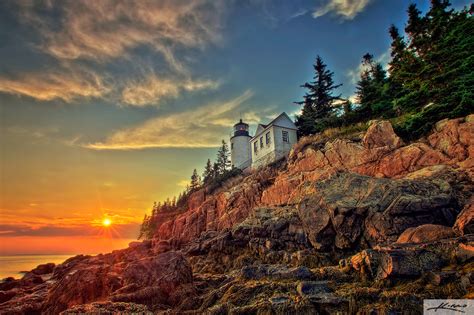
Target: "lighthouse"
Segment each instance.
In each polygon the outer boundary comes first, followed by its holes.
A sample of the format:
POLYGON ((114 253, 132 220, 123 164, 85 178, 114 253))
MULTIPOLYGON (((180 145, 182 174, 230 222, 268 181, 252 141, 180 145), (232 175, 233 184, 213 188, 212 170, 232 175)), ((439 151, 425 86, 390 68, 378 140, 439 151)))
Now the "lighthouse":
POLYGON ((250 141, 251 137, 249 134, 249 125, 245 123, 240 118, 240 121, 234 125, 234 131, 233 135, 230 139, 231 147, 231 160, 232 166, 243 170, 251 165, 252 161, 251 160, 250 141))

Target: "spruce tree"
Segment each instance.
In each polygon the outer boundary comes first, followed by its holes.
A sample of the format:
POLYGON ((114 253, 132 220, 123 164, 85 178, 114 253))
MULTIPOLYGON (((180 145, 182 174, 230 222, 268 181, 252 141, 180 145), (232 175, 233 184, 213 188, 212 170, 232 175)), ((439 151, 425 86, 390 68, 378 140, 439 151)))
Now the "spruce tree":
POLYGON ((209 158, 206 163, 206 164, 202 177, 203 177, 203 181, 204 183, 208 183, 212 180, 213 174, 213 167, 209 158))
POLYGON ((230 152, 227 144, 223 139, 222 141, 222 145, 219 150, 217 154, 217 171, 218 175, 224 175, 226 171, 230 169, 231 164, 229 156, 230 152))
POLYGON ((391 109, 391 100, 386 73, 381 64, 373 59, 373 55, 368 53, 363 56, 363 60, 362 62, 364 70, 362 71, 360 80, 357 85, 357 90, 356 94, 360 105, 358 109, 359 115, 362 119, 367 119, 380 116, 385 113, 388 113, 391 109))
POLYGON ((326 128, 326 120, 331 116, 333 102, 340 99, 340 95, 333 95, 333 91, 343 84, 334 85, 333 77, 334 73, 327 69, 327 65, 323 62, 321 57, 318 54, 314 66, 313 64, 314 74, 313 81, 305 83, 301 86, 307 90, 303 98, 303 101, 297 102, 295 104, 303 105, 302 114, 296 117, 296 124, 300 135, 307 135, 322 131, 326 128))
POLYGON ((219 164, 216 162, 213 163, 212 172, 212 177, 210 178, 214 179, 218 177, 219 175, 219 164))
POLYGON ((190 188, 191 191, 194 191, 198 189, 200 185, 200 179, 196 169, 194 169, 191 177, 190 188))

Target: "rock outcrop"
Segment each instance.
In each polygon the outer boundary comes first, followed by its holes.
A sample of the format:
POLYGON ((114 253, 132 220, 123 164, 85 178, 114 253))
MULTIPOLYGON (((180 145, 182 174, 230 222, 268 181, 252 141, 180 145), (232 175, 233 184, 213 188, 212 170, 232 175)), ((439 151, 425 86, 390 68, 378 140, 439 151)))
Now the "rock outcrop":
POLYGON ((470 234, 474 234, 474 197, 472 197, 458 216, 456 220, 455 224, 453 228, 454 232, 458 234, 459 235, 470 234))
POLYGON ((274 184, 267 188, 262 195, 262 204, 267 205, 282 205, 298 203, 304 194, 304 187, 307 182, 313 182, 328 178, 338 171, 350 172, 380 178, 401 178, 411 173, 430 166, 448 165, 461 169, 469 175, 471 183, 474 178, 474 141, 472 140, 474 132, 474 114, 465 118, 446 121, 437 124, 435 130, 425 142, 417 142, 404 146, 402 141, 394 132, 390 124, 385 121, 373 123, 361 139, 339 139, 322 143, 315 143, 307 147, 302 152, 291 152, 287 170, 279 173, 274 184))
MULTIPOLYGON (((183 255, 172 251, 157 255, 152 254, 150 243, 145 242, 140 246, 135 246, 109 254, 94 256, 77 256, 69 259, 52 270, 47 281, 43 281, 27 286, 23 283, 16 287, 17 292, 0 304, 0 313, 22 314, 27 313, 37 313, 56 314, 69 309, 68 314, 85 310, 94 310, 98 306, 92 302, 111 301, 99 307, 106 309, 155 310, 163 307, 163 305, 174 306, 195 294, 191 267, 183 255), (93 303, 92 305, 73 308, 73 306, 93 303), (135 308, 133 303, 146 305, 135 308)), ((31 273, 36 270, 46 270, 41 267, 34 269, 31 273)))
POLYGON ((76 256, 59 265, 48 264, 39 266, 26 274, 22 279, 6 279, 0 283, 0 310, 1 314, 50 313, 74 314, 83 313, 250 314, 402 313, 409 309, 417 311, 425 298, 474 298, 474 114, 465 118, 440 121, 428 138, 405 145, 387 121, 373 121, 364 134, 356 134, 339 139, 307 138, 297 145, 287 160, 232 179, 212 193, 204 189, 193 193, 189 198, 186 211, 160 214, 153 240, 133 243, 126 249, 99 256, 76 256))
POLYGON ((397 243, 420 243, 440 240, 442 239, 451 238, 455 236, 455 234, 452 228, 447 226, 432 224, 426 224, 406 229, 398 238, 397 243))

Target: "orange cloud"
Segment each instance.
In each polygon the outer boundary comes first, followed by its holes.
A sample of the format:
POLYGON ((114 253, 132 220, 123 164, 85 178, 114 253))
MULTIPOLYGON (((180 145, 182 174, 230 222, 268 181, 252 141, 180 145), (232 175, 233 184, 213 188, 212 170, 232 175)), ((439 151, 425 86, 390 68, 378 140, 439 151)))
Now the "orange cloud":
MULTIPOLYGON (((239 108, 254 95, 249 89, 242 94, 235 98, 222 103, 213 103, 195 108, 186 111, 158 117, 146 121, 139 126, 117 131, 102 142, 98 142, 85 145, 85 147, 98 150, 109 149, 121 150, 163 147, 196 148, 203 148, 216 147, 220 145, 222 139, 226 138, 230 128, 234 123, 239 114, 239 108)), ((258 117, 254 115, 250 117, 258 121, 258 117)), ((265 112, 264 108, 261 112, 265 112)))
POLYGON ((124 103, 135 106, 144 106, 152 104, 158 104, 163 98, 174 98, 178 97, 181 91, 195 91, 207 89, 215 89, 219 86, 219 82, 208 80, 200 80, 196 81, 192 80, 182 80, 160 79, 154 74, 150 74, 146 78, 139 80, 128 82, 122 91, 121 98, 124 103))
POLYGON ((19 8, 20 21, 30 26, 39 33, 40 43, 33 46, 59 60, 59 65, 52 65, 44 70, 25 73, 12 77, 0 76, 0 92, 31 97, 41 101, 60 100, 70 102, 79 98, 104 98, 115 103, 123 103, 135 106, 155 105, 165 98, 177 98, 182 91, 194 91, 217 88, 220 82, 208 80, 193 80, 185 61, 185 52, 189 51, 202 50, 210 44, 219 42, 222 16, 225 10, 222 1, 208 0, 184 1, 143 1, 111 0, 91 1, 87 0, 67 1, 58 1, 52 0, 39 3, 27 0, 15 3, 19 8), (109 76, 106 64, 115 58, 126 58, 136 67, 140 68, 140 59, 134 55, 133 49, 140 46, 149 46, 164 59, 164 66, 160 70, 162 77, 158 78, 153 73, 142 79, 130 81, 128 78, 109 76))
POLYGON ((25 95, 39 100, 46 101, 56 99, 60 99, 69 102, 78 97, 95 98, 101 97, 107 94, 111 89, 102 77, 92 71, 88 71, 83 68, 77 68, 67 68, 60 71, 41 72, 21 74, 14 78, 0 77, 0 92, 19 95, 25 95))
POLYGON ((126 55, 129 50, 141 45, 146 45, 154 48, 163 55, 170 65, 179 71, 181 66, 173 54, 173 47, 182 47, 203 48, 210 42, 217 42, 220 37, 219 33, 221 17, 224 7, 222 1, 208 0, 184 1, 167 0, 161 1, 136 1, 132 3, 125 0, 104 0, 98 1, 80 0, 66 1, 48 1, 49 6, 44 7, 60 12, 63 16, 60 27, 55 27, 46 21, 35 11, 35 7, 28 2, 23 5, 23 20, 37 26, 44 40, 42 47, 45 51, 59 59, 71 59, 84 58, 98 60, 105 60, 126 55))

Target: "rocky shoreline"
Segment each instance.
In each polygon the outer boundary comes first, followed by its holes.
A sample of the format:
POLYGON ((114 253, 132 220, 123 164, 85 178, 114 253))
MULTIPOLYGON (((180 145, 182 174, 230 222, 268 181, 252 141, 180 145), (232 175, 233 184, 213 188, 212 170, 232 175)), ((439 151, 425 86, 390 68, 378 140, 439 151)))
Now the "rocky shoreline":
POLYGON ((5 279, 0 285, 0 314, 151 313, 180 314, 353 314, 403 312, 422 314, 422 300, 428 298, 474 298, 474 114, 463 118, 440 121, 428 138, 405 145, 387 121, 374 121, 365 132, 331 140, 320 136, 298 142, 287 160, 230 180, 219 190, 210 194, 205 189, 195 192, 189 199, 187 211, 164 216, 152 240, 131 243, 129 248, 98 256, 75 256, 59 265, 49 264, 39 266, 20 279, 5 279))

